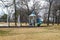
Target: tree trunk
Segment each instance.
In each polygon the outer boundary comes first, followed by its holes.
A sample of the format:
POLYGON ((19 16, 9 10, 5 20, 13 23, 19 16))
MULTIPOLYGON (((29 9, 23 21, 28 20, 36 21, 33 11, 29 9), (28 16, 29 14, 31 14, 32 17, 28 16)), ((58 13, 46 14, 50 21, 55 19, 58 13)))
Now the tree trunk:
POLYGON ((51 4, 50 4, 49 8, 48 17, 47 26, 49 26, 49 20, 50 14, 51 4))
POLYGON ((53 20, 52 25, 54 25, 54 20, 55 22, 54 16, 54 12, 53 14, 53 20))
POLYGON ((8 7, 7 8, 7 13, 8 11, 7 19, 7 23, 8 27, 10 27, 10 23, 9 20, 10 22, 9 18, 10 19, 8 7))
POLYGON ((59 25, 59 16, 57 16, 57 25, 59 25))
POLYGON ((50 15, 51 7, 53 1, 50 2, 50 0, 49 1, 50 3, 48 14, 48 17, 47 26, 49 26, 49 19, 50 15))
POLYGON ((15 2, 17 1, 14 0, 14 4, 15 10, 15 26, 17 26, 17 21, 16 10, 16 3, 15 2))
POLYGON ((18 26, 20 26, 20 15, 18 15, 18 20, 17 18, 18 22, 18 26))

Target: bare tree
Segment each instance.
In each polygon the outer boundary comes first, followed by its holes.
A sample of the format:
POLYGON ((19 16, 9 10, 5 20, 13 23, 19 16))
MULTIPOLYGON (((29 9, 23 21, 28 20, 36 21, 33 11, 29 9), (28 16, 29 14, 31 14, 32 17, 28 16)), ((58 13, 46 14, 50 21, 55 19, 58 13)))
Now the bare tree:
POLYGON ((51 8, 51 6, 53 2, 53 0, 49 0, 49 4, 50 4, 48 13, 48 17, 47 26, 49 26, 49 20, 51 8))
POLYGON ((57 10, 60 10, 60 1, 58 0, 54 0, 53 3, 52 8, 53 14, 52 12, 53 16, 53 20, 52 24, 54 25, 54 23, 60 24, 58 23, 59 19, 57 15, 57 13, 58 15, 57 10))
POLYGON ((16 0, 14 0, 13 3, 14 3, 15 11, 15 26, 17 26, 17 21, 16 10, 16 0))
MULTIPOLYGON (((30 2, 30 0, 19 0, 20 2, 16 2, 19 3, 17 4, 21 8, 19 9, 21 12, 26 12, 24 14, 26 18, 28 20, 28 18, 27 17, 29 16, 29 14, 31 14, 32 11, 34 10, 35 12, 37 11, 40 10, 40 5, 38 1, 33 1, 33 4, 32 4, 33 5, 31 9, 30 8, 28 4, 28 2, 30 2), (19 5, 18 4, 19 4, 19 5), (22 10, 21 9, 22 9, 22 10)), ((22 15, 23 15, 23 14, 22 15)))
MULTIPOLYGON (((8 3, 10 4, 7 3, 6 5, 4 0, 0 0, 3 4, 5 8, 6 8, 8 13, 7 18, 7 23, 10 28, 10 21, 9 23, 10 18, 10 14, 8 8, 14 4, 12 3, 8 3)), ((9 2, 7 0, 5 1, 9 2)))

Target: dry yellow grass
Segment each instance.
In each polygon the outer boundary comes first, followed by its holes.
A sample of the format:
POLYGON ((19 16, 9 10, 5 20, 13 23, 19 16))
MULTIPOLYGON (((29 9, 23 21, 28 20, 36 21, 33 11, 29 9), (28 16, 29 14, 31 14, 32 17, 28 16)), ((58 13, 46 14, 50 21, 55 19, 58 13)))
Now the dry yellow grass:
POLYGON ((0 30, 9 31, 11 31, 9 33, 3 36, 0 36, 0 40, 60 40, 60 24, 59 26, 55 25, 54 26, 46 27, 41 27, 29 28, 0 28, 0 30))
MULTIPOLYGON (((8 26, 7 22, 0 22, 0 26, 8 26)), ((28 26, 30 24, 26 23, 20 23, 24 26, 28 26)), ((10 26, 15 26, 15 23, 14 22, 10 22, 10 26)), ((18 26, 21 26, 19 25, 21 24, 17 23, 18 26)))

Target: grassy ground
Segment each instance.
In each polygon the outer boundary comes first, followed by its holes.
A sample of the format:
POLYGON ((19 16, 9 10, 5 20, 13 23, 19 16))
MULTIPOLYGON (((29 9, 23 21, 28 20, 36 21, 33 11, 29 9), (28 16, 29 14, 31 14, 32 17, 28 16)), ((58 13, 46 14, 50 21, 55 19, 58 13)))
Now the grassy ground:
POLYGON ((0 28, 0 40, 60 40, 60 25, 56 25, 52 26, 51 24, 48 28, 46 25, 42 24, 41 26, 43 27, 33 27, 29 28, 31 27, 26 28, 28 27, 24 28, 0 28))

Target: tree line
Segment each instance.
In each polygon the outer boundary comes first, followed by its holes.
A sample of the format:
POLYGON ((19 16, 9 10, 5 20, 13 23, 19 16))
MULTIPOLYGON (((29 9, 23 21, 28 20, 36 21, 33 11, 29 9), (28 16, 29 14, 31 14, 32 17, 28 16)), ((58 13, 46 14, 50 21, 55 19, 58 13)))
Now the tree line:
MULTIPOLYGON (((24 20, 25 23, 25 20, 28 21, 29 18, 28 18, 32 11, 35 11, 36 15, 38 16, 39 10, 40 10, 44 8, 44 9, 46 9, 46 7, 40 8, 41 4, 39 4, 40 2, 39 1, 33 0, 33 4, 32 7, 30 8, 28 4, 31 0, 19 0, 17 1, 17 0, 13 0, 12 4, 8 6, 7 8, 10 7, 11 5, 14 5, 15 10, 14 11, 16 12, 13 14, 14 20, 15 20, 15 26, 17 26, 17 20, 20 20, 20 21, 24 20), (22 19, 22 20, 19 19, 22 19), (24 19, 26 19, 24 20, 24 19)), ((48 8, 49 10, 48 10, 48 13, 44 14, 44 16, 47 15, 47 22, 46 23, 47 23, 47 25, 49 26, 50 21, 49 20, 50 17, 52 17, 52 19, 53 21, 52 21, 52 24, 54 25, 55 22, 56 21, 56 23, 59 25, 59 23, 60 21, 59 20, 60 20, 60 16, 59 15, 60 15, 60 11, 59 11, 60 10, 59 0, 56 1, 56 0, 46 0, 47 2, 49 2, 49 5, 48 6, 50 7, 48 8)), ((8 17, 9 19, 7 19, 9 21, 8 24, 10 24, 10 16, 8 17)), ((2 0, 1 1, 4 3, 2 0)), ((44 18, 45 19, 45 17, 44 18)), ((6 6, 6 5, 5 5, 6 6)), ((3 16, 4 17, 4 16, 3 16)), ((45 21, 46 21, 46 20, 45 21)), ((10 26, 10 25, 9 26, 10 26)))

